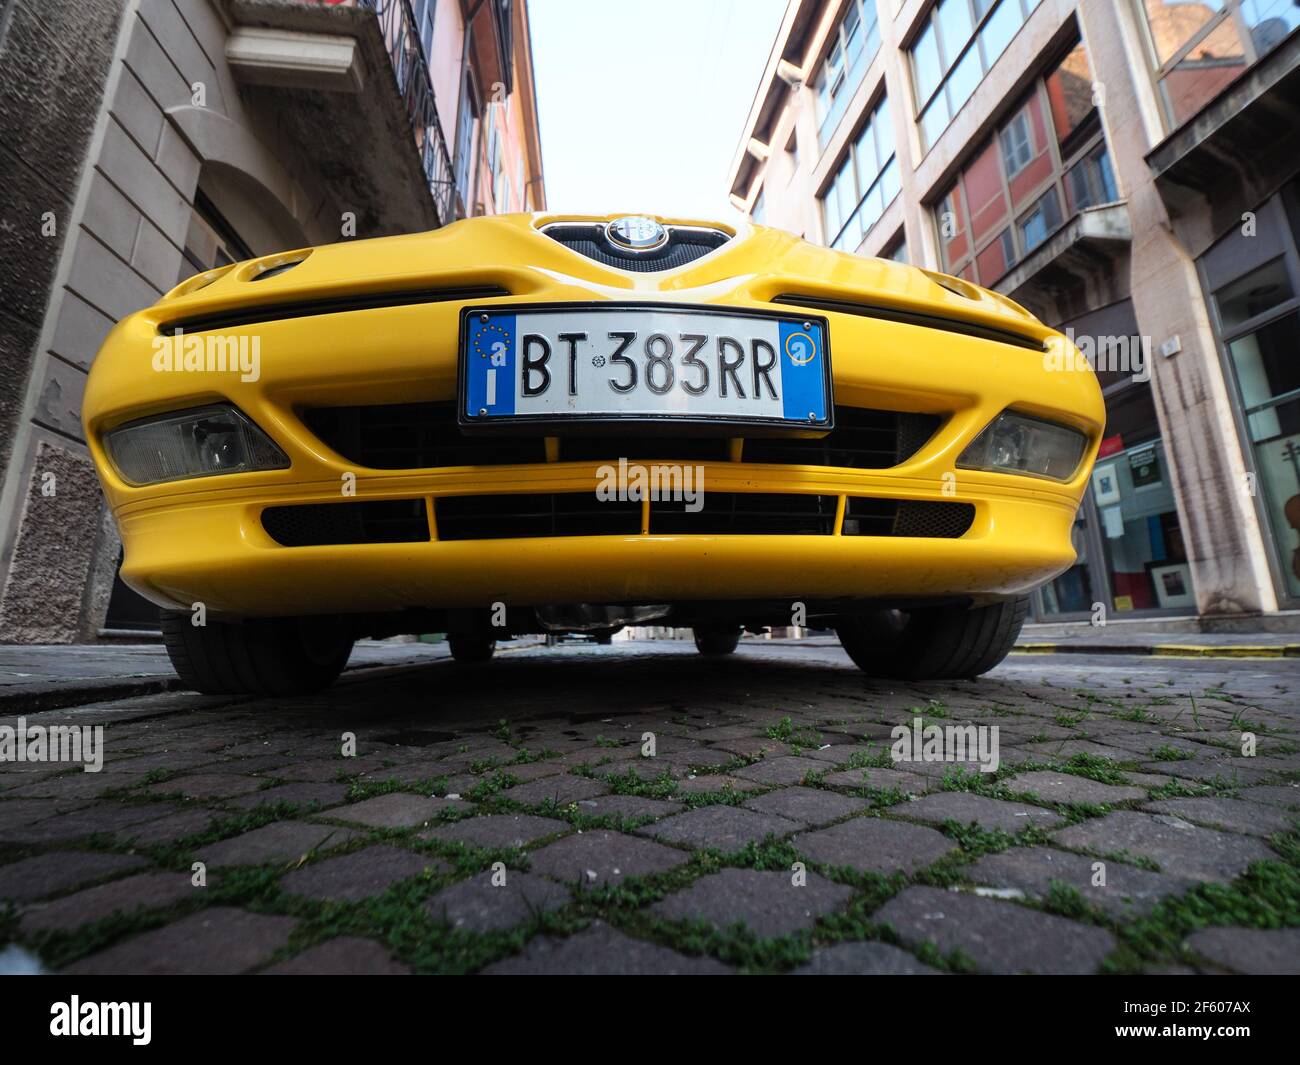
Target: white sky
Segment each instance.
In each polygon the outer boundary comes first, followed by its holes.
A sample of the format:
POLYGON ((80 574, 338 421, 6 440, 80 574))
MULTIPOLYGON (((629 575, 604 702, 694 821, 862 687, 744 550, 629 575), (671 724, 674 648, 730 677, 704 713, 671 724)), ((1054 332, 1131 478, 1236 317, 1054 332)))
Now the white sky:
POLYGON ((555 211, 647 213, 722 220, 736 216, 728 200, 727 171, 786 5, 786 0, 530 0, 529 6, 548 209, 555 211))

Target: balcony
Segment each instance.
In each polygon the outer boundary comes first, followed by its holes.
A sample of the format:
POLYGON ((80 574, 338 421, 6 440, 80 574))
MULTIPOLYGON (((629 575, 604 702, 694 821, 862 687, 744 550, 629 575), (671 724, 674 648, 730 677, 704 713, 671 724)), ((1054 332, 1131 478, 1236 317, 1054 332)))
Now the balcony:
POLYGON ((1014 299, 1033 310, 1063 292, 1106 279, 1114 273, 1115 259, 1127 250, 1132 241, 1132 230, 1126 202, 1115 203, 1082 209, 1022 259, 993 286, 995 290, 1014 299))
POLYGON ((1295 118, 1300 112, 1300 32, 1294 32, 1208 103, 1146 156, 1160 195, 1175 217, 1205 204, 1214 217, 1210 229, 1218 233, 1274 191, 1278 185, 1294 173, 1295 161, 1300 155, 1300 129, 1295 118))
POLYGON ((340 208, 356 214, 358 234, 381 235, 438 228, 464 215, 464 205, 455 184, 451 152, 442 127, 427 64, 408 0, 228 0, 223 5, 232 26, 226 49, 226 59, 248 104, 275 116, 276 133, 285 137, 332 191, 340 208))

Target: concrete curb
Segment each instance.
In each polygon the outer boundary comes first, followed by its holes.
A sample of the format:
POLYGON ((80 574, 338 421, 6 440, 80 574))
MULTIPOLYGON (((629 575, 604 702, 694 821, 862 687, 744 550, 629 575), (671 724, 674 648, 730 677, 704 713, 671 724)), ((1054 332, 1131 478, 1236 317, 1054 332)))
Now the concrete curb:
POLYGON ((1035 642, 1018 644, 1013 648, 1012 654, 1127 655, 1149 657, 1194 658, 1269 658, 1300 657, 1300 644, 1252 645, 1137 644, 1100 644, 1035 642))

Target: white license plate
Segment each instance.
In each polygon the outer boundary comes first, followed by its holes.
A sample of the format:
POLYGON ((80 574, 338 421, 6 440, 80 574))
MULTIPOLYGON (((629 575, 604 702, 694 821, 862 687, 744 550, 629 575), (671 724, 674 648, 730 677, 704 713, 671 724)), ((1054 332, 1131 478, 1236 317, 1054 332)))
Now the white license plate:
POLYGON ((661 305, 603 303, 465 309, 461 325, 460 423, 467 426, 626 421, 717 422, 831 428, 833 408, 825 318, 661 305))

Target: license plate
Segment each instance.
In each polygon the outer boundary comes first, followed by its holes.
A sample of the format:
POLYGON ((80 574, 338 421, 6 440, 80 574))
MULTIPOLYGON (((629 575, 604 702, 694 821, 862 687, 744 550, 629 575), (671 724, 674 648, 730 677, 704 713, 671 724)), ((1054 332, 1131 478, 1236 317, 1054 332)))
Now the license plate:
POLYGON ((647 421, 831 428, 833 419, 827 326, 824 318, 665 305, 602 303, 465 309, 461 322, 460 423, 466 427, 507 426, 526 423, 642 422, 647 421))

